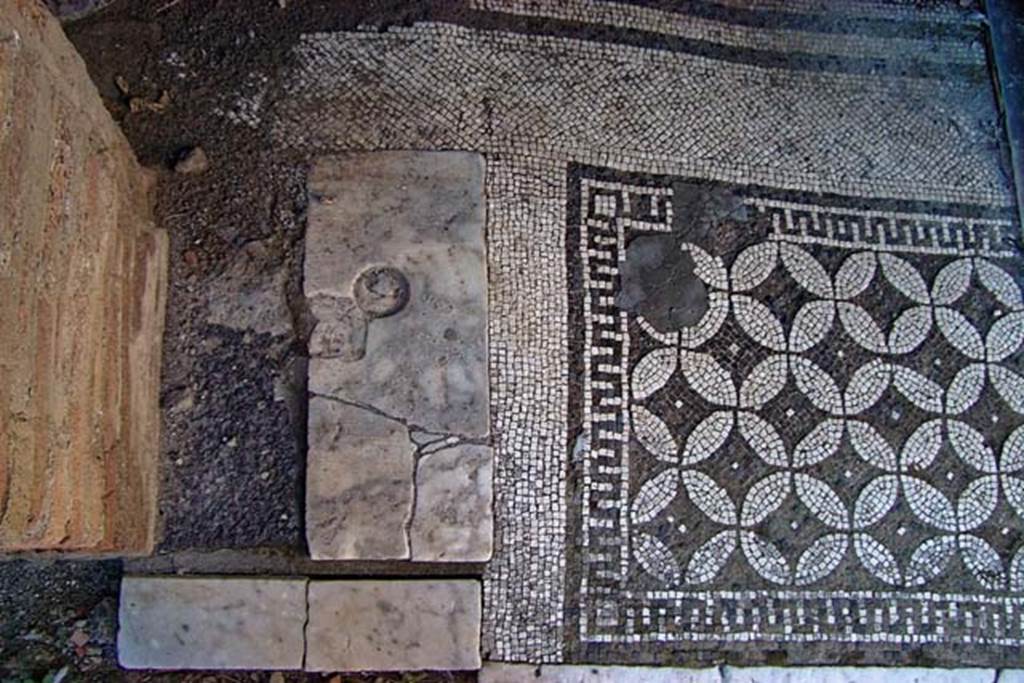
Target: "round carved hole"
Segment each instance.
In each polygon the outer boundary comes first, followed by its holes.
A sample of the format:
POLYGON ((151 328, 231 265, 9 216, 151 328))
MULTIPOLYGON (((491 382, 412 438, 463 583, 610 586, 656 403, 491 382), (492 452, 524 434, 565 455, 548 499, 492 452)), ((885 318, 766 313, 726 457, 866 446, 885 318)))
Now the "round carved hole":
POLYGON ((385 317, 398 312, 408 303, 410 291, 409 282, 402 272, 392 266, 373 266, 362 272, 356 279, 354 285, 354 297, 357 304, 370 317, 385 317))

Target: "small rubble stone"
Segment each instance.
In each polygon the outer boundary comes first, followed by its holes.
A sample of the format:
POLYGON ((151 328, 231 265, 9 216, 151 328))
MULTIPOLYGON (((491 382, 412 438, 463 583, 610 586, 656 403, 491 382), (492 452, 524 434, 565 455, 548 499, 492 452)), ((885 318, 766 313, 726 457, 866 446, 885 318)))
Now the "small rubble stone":
POLYGON ((175 171, 180 174, 193 175, 203 173, 209 169, 210 163, 208 157, 203 148, 198 146, 193 148, 179 161, 175 164, 175 171))
POLYGON ((306 579, 194 578, 164 578, 128 577, 122 581, 118 636, 118 659, 123 668, 135 669, 301 669, 304 643, 303 625, 306 619, 306 579))
POLYGON ((312 397, 309 404, 309 443, 307 467, 307 536, 312 559, 364 560, 409 559, 407 526, 412 511, 414 458, 414 448, 404 425, 363 408, 319 397, 312 397))
POLYGON ((452 446, 423 456, 417 465, 416 484, 416 505, 410 534, 413 559, 419 561, 449 561, 484 562, 490 559, 492 551, 492 530, 491 511, 492 489, 492 449, 487 446, 469 444, 452 446))
POLYGON ((312 582, 309 587, 309 615, 306 669, 310 671, 406 671, 429 670, 474 670, 480 668, 480 583, 469 580, 397 580, 393 581, 336 581, 312 582))

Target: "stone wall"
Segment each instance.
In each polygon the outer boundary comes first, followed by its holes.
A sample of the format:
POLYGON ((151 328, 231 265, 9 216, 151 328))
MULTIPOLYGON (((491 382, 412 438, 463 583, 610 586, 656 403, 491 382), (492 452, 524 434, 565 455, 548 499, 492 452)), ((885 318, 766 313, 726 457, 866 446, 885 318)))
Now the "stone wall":
POLYGON ((153 226, 149 198, 150 181, 104 106, 81 61, 56 21, 38 0, 0 1, 0 551, 55 550, 89 553, 145 553, 151 549, 154 524, 160 354, 166 284, 166 234, 153 226))

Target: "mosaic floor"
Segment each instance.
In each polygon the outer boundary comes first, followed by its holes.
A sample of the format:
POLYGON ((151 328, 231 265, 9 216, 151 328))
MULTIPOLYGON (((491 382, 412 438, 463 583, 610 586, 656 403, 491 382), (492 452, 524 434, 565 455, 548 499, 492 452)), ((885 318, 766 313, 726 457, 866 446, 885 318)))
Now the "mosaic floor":
POLYGON ((472 0, 472 27, 443 22, 304 37, 288 94, 274 107, 274 143, 319 154, 352 149, 467 149, 486 154, 492 431, 495 436, 496 553, 485 580, 484 656, 499 661, 680 663, 730 655, 744 661, 887 663, 918 660, 988 664, 1012 661, 1024 640, 1024 318, 1019 234, 979 23, 958 5, 829 2, 697 2, 672 12, 671 4, 472 0))

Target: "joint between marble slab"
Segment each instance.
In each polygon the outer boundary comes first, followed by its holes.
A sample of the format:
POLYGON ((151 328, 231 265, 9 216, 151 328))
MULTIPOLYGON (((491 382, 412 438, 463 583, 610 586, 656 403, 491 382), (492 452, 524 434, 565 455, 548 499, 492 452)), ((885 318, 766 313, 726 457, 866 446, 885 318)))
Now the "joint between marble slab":
POLYGON ((307 576, 304 588, 305 610, 305 618, 302 627, 302 649, 301 668, 304 672, 307 667, 307 662, 309 647, 309 636, 308 634, 310 622, 310 591, 311 581, 307 576))
POLYGON ((417 450, 413 455, 413 463, 411 503, 404 527, 404 532, 410 560, 416 557, 412 530, 415 522, 417 506, 419 501, 419 488, 418 483, 420 467, 422 457, 417 450))

